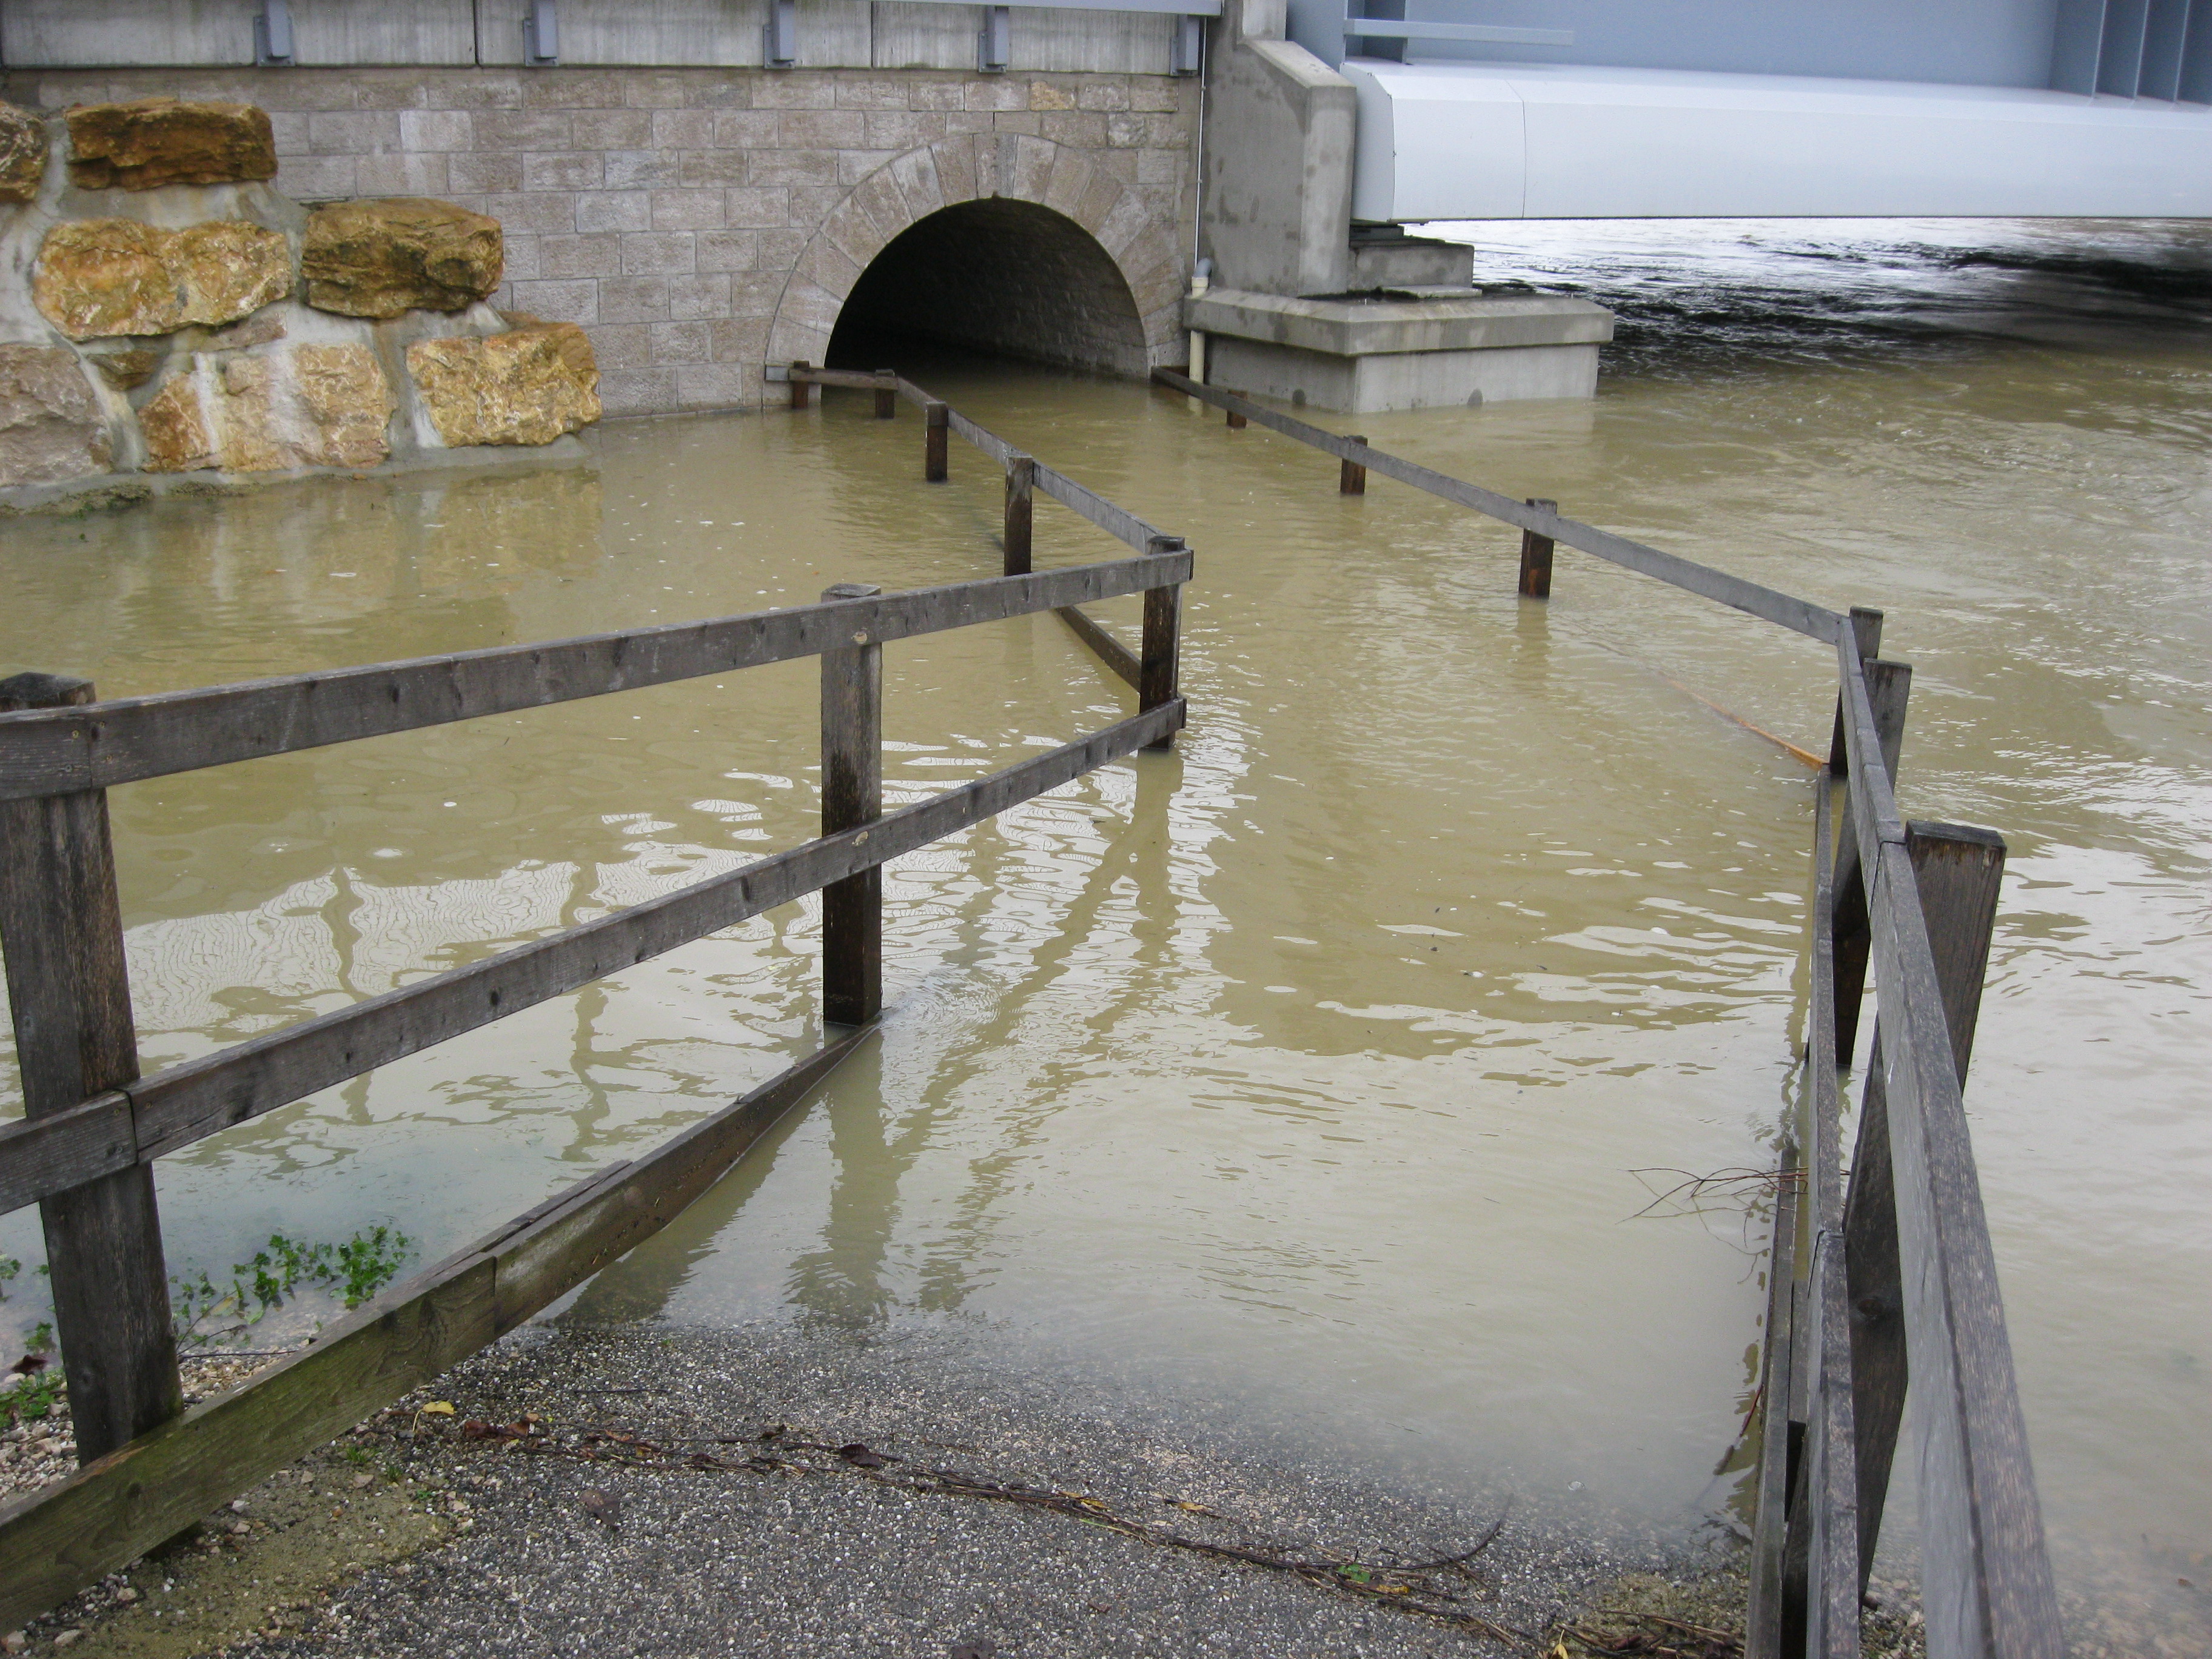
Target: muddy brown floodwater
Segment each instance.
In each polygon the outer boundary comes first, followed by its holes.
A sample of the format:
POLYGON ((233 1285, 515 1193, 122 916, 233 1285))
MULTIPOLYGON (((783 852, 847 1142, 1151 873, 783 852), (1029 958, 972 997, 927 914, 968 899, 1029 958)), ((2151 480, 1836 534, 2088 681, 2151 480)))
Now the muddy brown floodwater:
MULTIPOLYGON (((960 1322, 1131 1386, 1231 1400, 1326 1455, 1517 1491, 1570 1520, 1686 1534, 1727 1503, 1759 1328, 1760 1218, 1644 1212, 1684 1175, 1766 1164, 1802 1024, 1809 788, 1802 766, 1680 690, 1814 748, 1826 743, 1832 669, 1813 645, 1565 552, 1548 607, 1516 599, 1510 532, 1389 484, 1343 499, 1327 458, 1133 386, 913 356, 908 370, 998 430, 1196 545, 1184 668, 1193 725, 1175 754, 1122 763, 894 868, 882 1037, 767 1148, 574 1304, 591 1320, 960 1322)), ((1886 608, 1888 651, 1917 665, 1899 794, 1908 812, 1996 826, 2013 854, 1968 1098, 2054 1547, 2069 1585, 2190 1630, 2212 1544, 2207 981, 2211 979, 2212 240, 2135 226, 1887 225, 1477 228, 1485 271, 1590 292, 1626 319, 1596 401, 1358 419, 1376 443, 1828 605, 1886 608)), ((627 422, 599 434, 591 465, 481 477, 335 480, 7 527, 0 660, 88 675, 116 695, 801 602, 837 580, 921 586, 991 572, 998 484, 963 447, 947 488, 919 483, 919 429, 848 393, 811 414, 627 422)), ((814 668, 806 663, 123 787, 114 797, 137 1007, 149 1066, 209 1050, 804 839, 816 806, 814 668)), ((225 1134, 160 1166, 173 1265, 225 1267, 273 1229, 315 1238, 395 1221, 428 1260, 591 1168, 631 1154, 779 1067, 815 1035, 815 912, 795 906, 225 1134)), ((1049 616, 932 637, 887 650, 888 789, 909 799, 1108 720, 1127 699, 1049 616)), ((1038 507, 1041 563, 1109 556, 1115 544, 1050 505, 1038 507)), ((0 1223, 0 1254, 38 1260, 32 1217, 0 1223)), ((40 1316, 27 1269, 0 1316, 40 1316)))

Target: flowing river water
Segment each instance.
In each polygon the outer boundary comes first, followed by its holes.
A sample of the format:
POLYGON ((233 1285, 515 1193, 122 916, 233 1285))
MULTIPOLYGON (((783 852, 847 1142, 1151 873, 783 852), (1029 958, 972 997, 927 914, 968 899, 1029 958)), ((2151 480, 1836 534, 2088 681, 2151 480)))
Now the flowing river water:
MULTIPOLYGON (((908 371, 1012 440, 1194 544, 1183 674, 1193 722, 1174 754, 1126 761, 894 867, 884 1031, 814 1104, 674 1226, 585 1290, 578 1318, 957 1320, 1131 1383, 1227 1401, 1323 1451, 1523 1495, 1572 1520, 1687 1535, 1737 1495, 1762 1297, 1763 1217, 1665 1196, 1691 1176, 1768 1167, 1803 1027, 1810 783, 1798 761, 1701 702, 1824 750, 1833 672, 1818 646, 1564 550, 1548 605, 1515 597, 1513 532, 1379 479, 1361 500, 1337 495, 1334 460, 1137 386, 916 356, 908 371)), ((2212 237, 2183 227, 1894 223, 1463 227, 1485 274, 1589 292, 1624 318, 1595 401, 1338 419, 1385 447, 1827 605, 1885 608, 1887 653, 1917 666, 1899 791, 1906 812, 1998 828, 2011 857, 1968 1098, 2053 1546, 2069 1586, 2202 1652, 2212 1527, 2207 985, 2211 984, 2212 237)), ((8 526, 0 665, 87 673, 112 696, 800 603, 840 580, 911 587, 994 573, 997 478, 957 443, 950 486, 924 487, 914 414, 881 423, 849 392, 812 411, 610 425, 583 466, 325 481, 8 526)), ((816 811, 816 683, 811 661, 124 787, 113 798, 137 1014, 149 1069, 335 1006, 805 839, 816 811)), ((224 1268, 276 1229, 308 1239, 395 1222, 430 1260, 592 1169, 635 1153, 783 1065, 817 1036, 815 908, 793 906, 201 1144, 159 1170, 172 1267, 224 1268)), ((911 800, 1117 718, 1128 697, 1049 615, 893 645, 886 653, 889 795, 911 800)), ((1116 544, 1040 499, 1040 564, 1113 556, 1116 544)), ((0 1221, 0 1255, 40 1259, 34 1217, 0 1221)), ((0 1318, 38 1316, 27 1267, 0 1318)))

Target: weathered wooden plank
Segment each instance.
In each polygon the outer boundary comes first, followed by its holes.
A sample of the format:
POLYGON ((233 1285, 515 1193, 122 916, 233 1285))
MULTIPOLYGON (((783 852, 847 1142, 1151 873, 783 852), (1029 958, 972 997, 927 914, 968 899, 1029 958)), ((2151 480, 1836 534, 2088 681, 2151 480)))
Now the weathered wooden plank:
POLYGON ((1841 614, 1638 543, 1523 504, 1502 495, 1408 462, 1285 416, 1219 388, 1202 386, 1172 370, 1154 369, 1154 380, 1289 436, 1425 491, 1823 641, 1831 641, 1848 629, 1841 614))
MULTIPOLYGON (((26 1119, 34 1121, 64 1115, 137 1077, 138 1062, 106 792, 94 789, 0 803, 0 934, 26 1119)), ((137 1166, 82 1178, 46 1196, 41 1208, 58 1334, 69 1366, 70 1409, 80 1461, 91 1462, 182 1411, 156 1197, 150 1170, 137 1166)), ((0 708, 76 708, 95 701, 89 681, 27 673, 0 683, 0 708)), ((68 1156, 64 1136, 48 1133, 49 1171, 91 1160, 68 1156)), ((83 1122, 88 1141, 112 1144, 112 1122, 83 1122)))
MULTIPOLYGON (((1884 1069, 1912 1387, 1923 1550, 1923 1589, 1930 1659, 2057 1659, 2064 1646, 2002 1304, 1942 997, 1908 848, 1898 842, 1875 842, 1874 954, 1885 1042, 1884 1069)), ((1870 764, 1856 738, 1851 757, 1855 781, 1870 764)))
POLYGON ((1056 471, 1040 464, 1036 472, 1036 487, 1132 548, 1145 550, 1161 538, 1163 532, 1056 471))
MULTIPOLYGON (((1858 655, 1863 661, 1878 656, 1885 613, 1880 610, 1853 605, 1849 611, 1849 623, 1858 655)), ((1835 716, 1828 768, 1832 775, 1841 779, 1846 773, 1846 750, 1843 723, 1843 702, 1839 692, 1835 716)))
POLYGON ((1181 697, 945 794, 888 813, 872 827, 829 837, 485 959, 161 1072, 131 1085, 140 1158, 148 1162, 228 1126, 630 966, 943 838, 1172 734, 1184 723, 1185 706, 1181 697))
POLYGON ((481 1255, 399 1285, 333 1327, 307 1351, 100 1459, 64 1481, 0 1508, 0 1622, 9 1628, 50 1607, 204 1516, 222 1502, 472 1352, 495 1336, 495 1263, 481 1255))
MULTIPOLYGON (((1862 865, 1873 867, 1880 845, 1904 843, 1905 831, 1893 793, 1893 745, 1883 720, 1876 715, 1867 670, 1846 636, 1838 646, 1848 768, 1844 819, 1845 831, 1838 842, 1838 863, 1855 855, 1862 865)), ((1840 903, 1845 887, 1840 866, 1835 890, 1840 903)), ((1901 720, 1896 724, 1901 743, 1901 720)))
POLYGON ((1745 1650, 1746 1659, 1782 1659, 1782 1623, 1786 1519, 1790 1492, 1791 1375, 1796 1343, 1791 1319, 1801 1186, 1801 1168, 1796 1141, 1785 1134, 1779 1156, 1773 1225, 1767 1269, 1767 1298, 1761 1358, 1759 1445, 1745 1650))
MULTIPOLYGON (((1181 592, 1179 586, 1147 589, 1144 600, 1142 639, 1139 653, 1137 687, 1140 712, 1170 706, 1179 701, 1179 649, 1181 592)), ((1153 556, 1173 556, 1185 550, 1180 538, 1155 537, 1151 550, 1153 556)), ((1163 750, 1172 746, 1173 731, 1164 732, 1146 747, 1163 750)))
POLYGON ((1863 1589, 1870 1573, 1880 1534, 1910 1376, 1883 1060, 1883 1032, 1878 1019, 1872 1037, 1845 1211, 1844 1233, 1852 1359, 1859 1581, 1863 1589))
POLYGON ((1033 564, 1033 498, 1037 465, 1031 456, 1018 453, 1006 458, 1001 540, 1004 557, 1002 574, 1012 575, 1029 574, 1033 564))
MULTIPOLYGON (((1524 528, 1522 537, 1517 590, 1521 596, 1546 600, 1550 594, 1555 544, 1553 538, 1524 528)), ((1526 505, 1556 514, 1558 502, 1549 500, 1530 497, 1526 505)))
MULTIPOLYGON (((1863 1589, 1877 1544, 1910 1373, 1880 1028, 1876 1030, 1846 1211, 1846 1244, 1858 1442, 1859 1572, 1863 1589)), ((1966 1080, 2006 852, 2002 838, 1985 830, 1917 821, 1908 825, 1906 844, 1927 924, 1960 1086, 1966 1080)))
MULTIPOLYGON (((882 647, 856 630, 854 644, 823 653, 820 661, 821 829, 823 837, 869 830, 882 816, 882 647)), ((822 963, 824 1018, 831 1022, 860 1025, 875 1018, 882 1006, 883 884, 879 863, 825 885, 822 890, 822 963)), ((824 599, 866 597, 880 590, 865 585, 845 584, 826 590, 824 599)))
MULTIPOLYGON (((1002 466, 1017 451, 1003 440, 955 410, 947 409, 950 428, 1002 466)), ((909 395, 925 405, 933 399, 908 383, 909 395)))
POLYGON ((1806 1529, 1808 1562, 1805 1608, 1807 1659, 1861 1659, 1862 1640, 1850 1346, 1844 1242, 1839 1230, 1823 1228, 1814 1242, 1809 1310, 1819 1328, 1817 1380, 1808 1430, 1802 1511, 1806 1529))
MULTIPOLYGON (((813 385, 897 393, 902 384, 894 370, 861 371, 817 368, 802 362, 794 362, 790 368, 788 377, 794 384, 801 382, 813 385)), ((879 414, 882 408, 880 401, 877 406, 879 414)))
POLYGON ((1075 607, 1065 607, 1057 612, 1082 641, 1094 652, 1108 669, 1134 689, 1140 684, 1141 671, 1137 656, 1086 613, 1075 607))
POLYGON ((131 1103, 125 1094, 112 1091, 63 1111, 0 1127, 0 1214, 100 1177, 129 1169, 139 1163, 131 1103))
POLYGON ((1806 1384, 1804 1456, 1792 1510, 1788 1555, 1794 1591, 1789 1633, 1808 1659, 1857 1659, 1860 1639, 1856 1465, 1850 1325, 1842 1230, 1841 1101, 1835 1047, 1837 983, 1831 931, 1834 911, 1833 788, 1825 770, 1815 780, 1810 998, 1802 1133, 1808 1153, 1806 1206, 1812 1249, 1798 1367, 1806 1384))
POLYGON ((162 1541, 233 1496, 459 1362, 651 1237, 708 1188, 870 1034, 866 1027, 834 1042, 632 1163, 616 1164, 552 1196, 445 1261, 389 1290, 323 1334, 311 1347, 57 1484, 0 1509, 0 1624, 13 1626, 46 1609, 162 1541))
POLYGON ((861 629, 884 642, 1132 593, 1190 578, 1188 554, 1177 562, 1139 556, 1015 577, 1001 576, 890 595, 433 657, 31 713, 0 713, 0 800, 102 787, 140 779, 738 670, 820 653, 861 629))
MULTIPOLYGON (((1836 875, 1832 885, 1832 953, 1836 979, 1834 1042, 1838 1065, 1849 1066, 1855 1053, 1856 1030, 1862 1013, 1869 940, 1867 900, 1859 848, 1854 833, 1858 793, 1847 790, 1844 805, 1844 831, 1838 846, 1836 875)), ((1860 664, 1875 726, 1885 775, 1893 791, 1910 692, 1911 670, 1908 664, 1872 659, 1860 664)))
POLYGON ((497 1314, 500 1331, 510 1329, 649 1238, 726 1175, 758 1139, 797 1105, 871 1034, 872 1026, 860 1026, 638 1159, 611 1170, 517 1224, 487 1249, 498 1260, 497 1314))

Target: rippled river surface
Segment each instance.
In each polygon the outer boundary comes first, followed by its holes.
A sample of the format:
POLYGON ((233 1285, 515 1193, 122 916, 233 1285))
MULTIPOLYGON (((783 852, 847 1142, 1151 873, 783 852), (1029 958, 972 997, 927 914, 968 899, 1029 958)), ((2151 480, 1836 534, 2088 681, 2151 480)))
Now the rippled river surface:
MULTIPOLYGON (((1193 724, 1174 754, 1125 761, 893 868, 884 1031, 814 1104, 669 1231, 586 1290, 575 1316, 720 1323, 804 1312, 845 1320, 975 1318, 1064 1362, 1223 1400, 1328 1449, 1684 1535, 1726 1502, 1759 1329, 1764 1219, 1653 1202, 1690 1175, 1768 1165, 1803 1023, 1811 786, 1797 760, 1709 708, 1824 750, 1832 665, 1816 645, 1565 551, 1548 606, 1514 596, 1515 534, 1386 482, 1345 499, 1328 458, 1136 386, 914 357, 933 390, 1197 547, 1183 668, 1193 724)), ((1589 292, 1624 318, 1595 401, 1339 419, 1382 446, 1827 605, 1885 608, 1887 653, 1917 666, 1899 791, 1906 812, 1998 828, 2012 854, 1968 1097, 2043 1491, 2063 1574, 2187 1629, 2212 1539, 2212 1117, 2205 1085, 2211 956, 2212 236, 2147 227, 1887 224, 1463 227, 1486 275, 1589 292)), ((981 457, 956 444, 950 486, 921 484, 919 427, 836 393, 817 410, 609 426, 586 466, 331 482, 7 526, 0 659, 131 693, 799 603, 840 580, 907 587, 994 574, 999 487, 981 457)), ((805 840, 817 809, 815 667, 806 662, 123 787, 113 799, 137 1015, 149 1068, 270 1030, 805 840)), ((159 1169, 173 1267, 227 1267, 274 1229, 314 1238, 393 1221, 430 1260, 593 1168, 635 1154, 784 1065, 817 1037, 815 909, 795 905, 204 1143, 159 1169)), ((889 793, 912 800, 1117 718, 1128 697, 1049 615, 893 645, 886 652, 889 793)), ((1041 500, 1040 564, 1114 556, 1117 544, 1041 500)), ((33 1219, 0 1222, 0 1254, 39 1259, 33 1219)), ((36 1311, 27 1268, 0 1316, 36 1311)))

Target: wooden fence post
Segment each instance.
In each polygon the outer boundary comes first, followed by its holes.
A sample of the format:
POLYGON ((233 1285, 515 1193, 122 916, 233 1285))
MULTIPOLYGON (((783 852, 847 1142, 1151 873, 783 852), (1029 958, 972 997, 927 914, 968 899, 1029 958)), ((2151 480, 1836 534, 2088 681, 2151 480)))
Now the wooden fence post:
POLYGON ((874 392, 874 416, 880 420, 890 420, 896 418, 897 397, 896 387, 897 374, 896 369, 879 369, 878 373, 880 381, 874 392))
MULTIPOLYGON (((1848 617, 1854 634, 1856 648, 1862 663, 1878 657, 1885 614, 1878 609, 1852 606, 1848 617)), ((1844 727, 1844 701, 1839 690, 1832 733, 1828 771, 1832 776, 1840 778, 1848 775, 1848 756, 1844 727)))
POLYGON ((791 364, 789 383, 789 406, 792 410, 802 412, 810 407, 811 383, 801 377, 803 373, 812 367, 805 360, 797 360, 791 364))
POLYGON ((1224 410, 1226 428, 1232 430, 1243 429, 1248 426, 1248 421, 1246 416, 1232 410, 1224 410))
POLYGON ((1791 1420, 1792 1374, 1796 1344, 1793 1317, 1800 1197, 1803 1186, 1797 1143, 1786 1134, 1780 1152, 1768 1273, 1766 1312, 1761 1347, 1760 1441, 1754 1531, 1749 1569, 1750 1589, 1744 1659, 1781 1659, 1786 1515, 1790 1500, 1796 1428, 1791 1420))
MULTIPOLYGON (((1860 809, 1854 793, 1846 795, 1841 832, 1838 839, 1832 937, 1836 994, 1836 1064, 1844 1069, 1850 1067, 1862 1007, 1870 941, 1866 872, 1861 870, 1853 815, 1860 809)), ((1893 785, 1897 775, 1911 676, 1909 664, 1875 659, 1863 664, 1886 772, 1893 785)))
MULTIPOLYGON (((881 817, 881 647, 863 629, 854 629, 851 643, 821 653, 822 834, 830 836, 872 823, 881 817)), ((882 1003, 882 871, 879 866, 822 888, 823 1005, 825 1020, 848 1024, 864 1024, 879 1014, 882 1003)), ((823 591, 823 601, 875 597, 883 590, 869 584, 839 584, 823 591)))
MULTIPOLYGON (((1522 539, 1518 589, 1520 595, 1540 599, 1549 599, 1555 541, 1524 529, 1522 539)), ((1525 504, 1543 511, 1556 513, 1559 506, 1556 501, 1531 498, 1525 504)))
POLYGON ((1036 465, 1032 457, 1016 452, 1006 458, 1003 527, 1004 574, 1009 575, 1029 574, 1032 569, 1033 526, 1033 498, 1036 465))
POLYGON ((925 405, 925 481, 929 482, 946 482, 949 477, 949 408, 944 402, 933 400, 925 405))
MULTIPOLYGON (((1366 489, 1367 468, 1346 458, 1340 460, 1340 494, 1364 495, 1366 489)), ((1364 446, 1368 441, 1362 434, 1347 434, 1350 441, 1364 446)))
MULTIPOLYGON (((1170 586, 1146 590, 1144 597, 1142 639, 1139 654, 1139 700, 1140 714, 1171 702, 1178 692, 1180 586, 1170 586)), ((1158 555, 1184 551, 1186 543, 1182 537, 1157 536, 1149 542, 1147 553, 1158 555)), ((1146 747, 1164 750, 1173 747, 1171 733, 1146 747)))
MULTIPOLYGON (((27 1119, 44 1118, 136 1079, 139 1073, 106 793, 103 789, 0 802, 0 928, 27 1119)), ((80 1463, 89 1462, 179 1414, 183 1407, 152 1168, 142 1164, 91 1181, 41 1204, 59 1340, 80 1463)), ((50 708, 95 702, 89 682, 60 676, 22 674, 0 684, 0 710, 50 708)))
MULTIPOLYGON (((1844 1221, 1856 1447, 1859 1585, 1863 1591, 1875 1556, 1909 1378, 1900 1259, 1881 1038, 1878 1025, 1871 1048, 1844 1221)), ((1989 830, 1917 821, 1908 823, 1906 842, 1922 902, 1960 1084, 1966 1082, 2007 851, 2002 838, 1989 830)))

